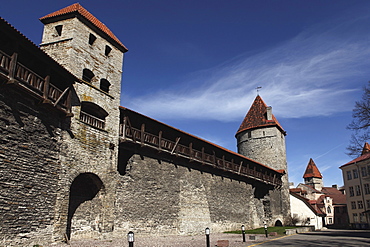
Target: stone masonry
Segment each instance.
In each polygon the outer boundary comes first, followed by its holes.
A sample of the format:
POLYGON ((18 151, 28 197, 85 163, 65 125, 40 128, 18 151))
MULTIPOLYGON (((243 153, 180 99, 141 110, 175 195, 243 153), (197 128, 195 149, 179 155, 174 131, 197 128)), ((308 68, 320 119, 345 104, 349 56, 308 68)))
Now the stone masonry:
POLYGON ((119 107, 123 58, 127 49, 109 29, 79 4, 74 4, 40 18, 45 25, 41 46, 37 47, 2 19, 0 31, 0 164, 0 240, 10 246, 45 244, 83 238, 108 239, 125 236, 128 231, 151 235, 184 235, 203 234, 205 228, 210 226, 212 233, 239 229, 242 224, 249 228, 261 227, 265 221, 270 225, 282 223, 290 212, 287 186, 287 173, 284 134, 275 126, 262 129, 254 129, 253 133, 243 132, 238 138, 240 155, 125 108, 119 107), (48 66, 37 66, 39 61, 48 66))

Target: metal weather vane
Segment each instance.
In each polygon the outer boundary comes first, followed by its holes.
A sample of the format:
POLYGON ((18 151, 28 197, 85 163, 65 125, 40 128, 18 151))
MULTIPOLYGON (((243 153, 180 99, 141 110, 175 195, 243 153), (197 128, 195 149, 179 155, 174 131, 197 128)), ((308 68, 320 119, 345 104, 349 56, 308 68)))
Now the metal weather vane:
POLYGON ((262 87, 260 86, 259 86, 255 88, 257 92, 257 95, 259 95, 259 92, 262 87))

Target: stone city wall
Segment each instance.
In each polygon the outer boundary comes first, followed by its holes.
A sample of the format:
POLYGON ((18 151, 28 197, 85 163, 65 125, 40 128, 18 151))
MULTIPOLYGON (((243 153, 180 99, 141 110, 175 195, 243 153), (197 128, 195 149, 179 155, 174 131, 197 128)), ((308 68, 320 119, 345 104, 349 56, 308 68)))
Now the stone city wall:
POLYGON ((0 240, 7 244, 7 239, 18 239, 11 242, 16 245, 26 241, 36 243, 41 239, 52 239, 52 225, 54 220, 56 195, 59 188, 58 182, 60 171, 59 154, 60 150, 61 118, 57 112, 46 108, 23 94, 10 90, 10 86, 1 86, 0 91, 0 141, 1 145, 0 154, 0 182, 1 186, 0 195, 0 240))

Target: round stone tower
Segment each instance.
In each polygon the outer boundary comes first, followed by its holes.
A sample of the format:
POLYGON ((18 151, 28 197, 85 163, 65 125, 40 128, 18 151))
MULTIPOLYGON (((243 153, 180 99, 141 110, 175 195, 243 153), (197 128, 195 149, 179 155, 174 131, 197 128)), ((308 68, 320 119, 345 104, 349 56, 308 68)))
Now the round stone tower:
POLYGON ((287 170, 285 139, 286 133, 272 113, 272 108, 266 105, 262 98, 258 95, 255 99, 251 107, 236 133, 238 152, 243 155, 270 167, 276 170, 287 170))
POLYGON ((282 177, 283 184, 281 188, 275 188, 274 190, 270 190, 263 200, 264 206, 269 204, 269 208, 265 208, 265 212, 267 211, 271 212, 272 217, 264 216, 271 226, 281 219, 285 222, 290 215, 289 188, 287 170, 286 152, 285 139, 286 133, 280 124, 272 113, 272 107, 266 105, 262 99, 258 94, 238 130, 236 134, 237 141, 238 153, 265 165, 277 170, 284 171, 284 175, 282 177))

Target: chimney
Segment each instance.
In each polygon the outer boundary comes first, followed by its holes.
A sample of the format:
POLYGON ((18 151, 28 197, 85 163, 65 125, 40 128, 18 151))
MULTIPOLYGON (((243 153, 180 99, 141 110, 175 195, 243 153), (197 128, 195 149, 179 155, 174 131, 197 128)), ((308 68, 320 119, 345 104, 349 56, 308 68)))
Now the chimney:
POLYGON ((332 188, 338 189, 338 187, 335 183, 333 186, 332 184, 332 188))
POLYGON ((267 120, 272 120, 272 108, 273 107, 269 106, 265 108, 267 109, 266 110, 267 120))

